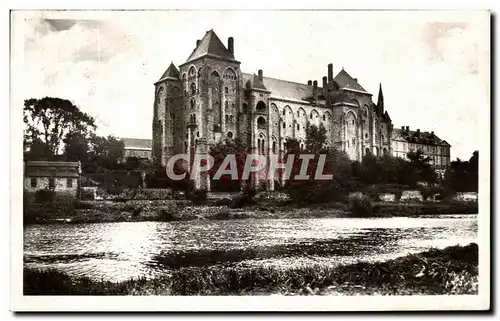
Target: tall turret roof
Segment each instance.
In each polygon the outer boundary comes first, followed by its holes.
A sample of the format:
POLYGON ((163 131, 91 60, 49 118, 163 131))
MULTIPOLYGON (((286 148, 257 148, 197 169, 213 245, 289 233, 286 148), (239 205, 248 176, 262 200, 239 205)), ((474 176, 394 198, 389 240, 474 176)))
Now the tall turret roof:
POLYGON ((191 61, 204 56, 213 56, 217 57, 231 60, 235 60, 234 54, 229 51, 221 41, 218 37, 213 30, 208 30, 202 39, 198 42, 196 47, 186 61, 187 62, 191 61))
POLYGON ((179 71, 172 62, 171 63, 164 73, 163 74, 158 81, 159 82, 166 79, 171 79, 178 80, 179 78, 179 71))

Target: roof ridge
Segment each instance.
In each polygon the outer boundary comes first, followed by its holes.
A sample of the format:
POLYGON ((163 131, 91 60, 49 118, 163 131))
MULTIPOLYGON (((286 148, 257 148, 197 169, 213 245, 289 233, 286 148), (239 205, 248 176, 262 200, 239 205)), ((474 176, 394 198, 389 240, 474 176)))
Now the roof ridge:
MULTIPOLYGON (((265 78, 277 80, 286 82, 294 84, 306 86, 313 87, 312 85, 304 84, 305 83, 300 83, 295 81, 291 81, 278 78, 273 77, 263 76, 263 78, 265 78)), ((242 72, 245 74, 251 75, 255 75, 255 73, 250 73, 242 72)), ((319 87, 317 88, 323 88, 321 87, 317 86, 319 87)))

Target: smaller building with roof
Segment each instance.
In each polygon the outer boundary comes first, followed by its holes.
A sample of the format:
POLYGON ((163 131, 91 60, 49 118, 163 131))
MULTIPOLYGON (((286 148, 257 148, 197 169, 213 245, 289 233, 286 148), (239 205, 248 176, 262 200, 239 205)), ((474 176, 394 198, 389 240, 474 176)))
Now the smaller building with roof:
POLYGON ((28 192, 35 192, 41 190, 49 190, 61 195, 67 195, 73 197, 77 197, 78 195, 79 183, 81 171, 80 162, 45 161, 24 161, 24 190, 28 192))
POLYGON ((450 164, 450 151, 451 145, 447 142, 437 136, 434 132, 422 131, 419 129, 411 130, 409 126, 401 126, 401 128, 394 129, 392 133, 392 150, 394 156, 406 159, 407 154, 410 152, 422 151, 425 157, 429 157, 431 166, 432 164, 438 171, 443 172, 450 164))

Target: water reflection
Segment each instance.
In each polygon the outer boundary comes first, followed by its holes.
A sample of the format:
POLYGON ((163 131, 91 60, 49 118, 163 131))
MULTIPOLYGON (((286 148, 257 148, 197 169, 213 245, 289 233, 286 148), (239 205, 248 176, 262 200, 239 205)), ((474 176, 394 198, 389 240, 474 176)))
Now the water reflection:
POLYGON ((330 219, 243 220, 174 222, 170 223, 154 222, 112 223, 71 225, 43 225, 27 227, 24 232, 24 247, 25 267, 51 267, 60 269, 72 275, 83 275, 98 279, 121 280, 139 276, 152 277, 181 267, 224 264, 246 266, 253 265, 334 264, 355 262, 359 260, 384 260, 409 253, 422 251, 430 247, 444 247, 457 244, 467 244, 476 240, 477 228, 477 216, 465 216, 456 218, 330 219))

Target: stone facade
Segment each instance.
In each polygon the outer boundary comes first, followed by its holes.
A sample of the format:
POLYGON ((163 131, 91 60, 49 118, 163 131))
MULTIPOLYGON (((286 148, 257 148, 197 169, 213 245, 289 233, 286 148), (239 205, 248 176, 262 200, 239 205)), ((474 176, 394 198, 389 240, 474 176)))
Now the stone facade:
POLYGON ((376 104, 372 100, 372 94, 367 91, 343 69, 334 78, 332 63, 325 69, 327 76, 322 77, 322 84, 310 80, 303 84, 264 76, 262 69, 255 74, 244 73, 234 55, 234 39, 229 37, 227 48, 211 29, 201 40, 197 40, 195 48, 185 63, 177 67, 172 63, 156 83, 153 122, 153 144, 152 149, 153 161, 165 165, 169 157, 177 153, 188 153, 192 159, 195 153, 208 151, 210 146, 226 138, 240 137, 246 141, 253 151, 266 155, 283 153, 286 137, 296 138, 303 148, 305 141, 307 124, 324 125, 328 136, 327 145, 345 151, 352 160, 360 160, 367 152, 377 155, 392 154, 391 140, 393 127, 389 113, 385 111, 382 89, 380 85, 376 104))
POLYGON ((423 132, 418 129, 416 131, 410 130, 409 126, 402 126, 401 129, 394 129, 391 141, 393 156, 404 158, 406 159, 408 152, 413 151, 421 150, 425 157, 429 157, 431 166, 432 164, 437 172, 442 176, 445 170, 450 164, 450 151, 451 145, 444 140, 440 139, 434 132, 423 132))
POLYGON ((80 167, 79 162, 61 162, 39 161, 29 161, 24 163, 24 190, 28 192, 35 192, 39 190, 52 190, 58 194, 64 194, 77 198, 79 185, 80 167))

